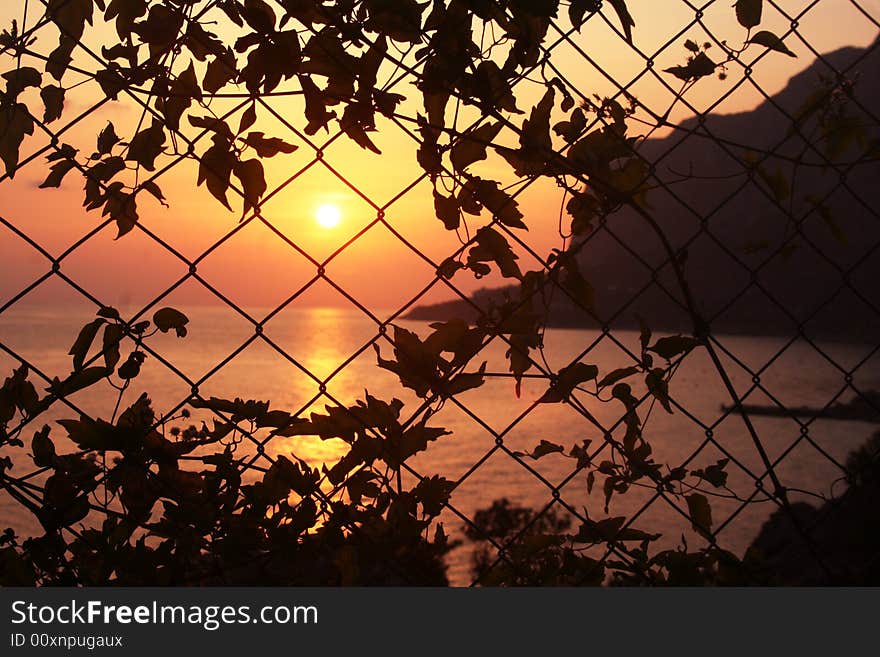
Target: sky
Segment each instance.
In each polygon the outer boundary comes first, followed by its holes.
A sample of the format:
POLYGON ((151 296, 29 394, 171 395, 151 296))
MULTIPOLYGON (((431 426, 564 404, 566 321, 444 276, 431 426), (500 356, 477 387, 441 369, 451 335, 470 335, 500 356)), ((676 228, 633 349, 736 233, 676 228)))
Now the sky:
MULTIPOLYGON (((431 184, 422 179, 415 157, 416 143, 390 120, 380 118, 373 138, 383 155, 372 154, 342 136, 324 148, 322 162, 314 162, 314 149, 261 108, 254 128, 297 145, 299 150, 264 161, 270 190, 296 174, 296 180, 264 203, 261 212, 273 228, 256 221, 240 224, 241 202, 232 200, 232 213, 217 203, 203 187, 196 187, 197 164, 186 160, 158 178, 170 207, 145 199, 139 203, 141 225, 190 260, 212 251, 198 262, 198 273, 228 299, 247 307, 273 307, 285 301, 317 275, 317 266, 290 246, 289 242, 326 264, 326 276, 376 314, 387 314, 401 307, 434 280, 434 269, 382 224, 373 226, 341 253, 333 254, 374 220, 380 207, 390 227, 437 264, 450 254, 465 236, 446 231, 434 216, 431 184), (339 213, 339 224, 329 228, 318 223, 319 208, 329 206, 339 213)), ((772 55, 756 64, 751 81, 738 86, 742 73, 732 66, 728 80, 704 79, 686 97, 699 112, 709 108, 726 90, 737 89, 714 112, 748 111, 762 100, 755 84, 771 95, 814 60, 806 42, 821 53, 849 45, 863 47, 877 39, 877 27, 858 8, 880 19, 880 1, 821 0, 817 3, 777 0, 776 5, 791 13, 815 5, 800 19, 797 32, 785 40, 798 58, 772 55)), ((188 265, 139 229, 117 241, 110 225, 62 260, 62 271, 107 304, 130 308, 143 306, 187 274, 188 265)), ((57 257, 100 224, 99 214, 82 211, 82 178, 72 172, 59 190, 37 190, 48 170, 42 156, 0 184, 0 216, 57 257)), ((695 13, 681 0, 630 0, 636 46, 662 69, 685 62, 684 39, 702 42, 712 38, 700 25, 678 34, 695 13)), ((519 234, 528 248, 543 256, 559 245, 560 192, 550 180, 530 187, 518 199, 530 231, 519 234)), ((644 60, 624 44, 604 22, 590 21, 572 41, 613 79, 629 82, 644 68, 644 60)), ((51 268, 48 260, 7 228, 0 225, 0 306, 51 268)), ((96 135, 112 120, 119 134, 131 135, 141 115, 135 103, 121 96, 119 102, 107 102, 61 138, 85 153, 93 151, 96 135)), ((612 82, 568 43, 556 48, 553 60, 565 77, 585 92, 607 95, 616 91, 612 82)), ((736 24, 730 0, 708 4, 703 22, 713 35, 740 44, 745 32, 736 24)), ((27 296, 22 304, 87 305, 79 294, 56 278, 27 296)), ((644 104, 661 114, 673 99, 669 91, 652 76, 644 76, 628 89, 644 104)), ((350 302, 328 282, 320 281, 294 300, 300 306, 351 307, 350 302)), ((68 91, 64 118, 55 127, 92 106, 102 93, 92 81, 68 91)), ((219 298, 189 279, 164 300, 163 305, 218 303, 219 298)), ((301 126, 302 108, 295 97, 271 99, 278 114, 301 126)), ((519 108, 528 111, 544 91, 541 85, 525 82, 517 88, 519 108)), ((479 175, 509 182, 510 174, 496 157, 474 166, 479 175)), ((788 22, 767 2, 762 27, 782 34, 788 22)), ((465 271, 453 280, 465 292, 502 282, 491 277, 477 282, 465 271)), ((0 25, 20 17, 25 0, 7 0, 0 9, 0 25)), ((115 41, 113 29, 99 25, 87 35, 87 42, 96 47, 115 41)), ((57 32, 47 28, 33 47, 45 53, 54 48, 57 32)), ((424 301, 448 300, 454 294, 440 282, 429 291, 424 301)), ((45 134, 24 141, 23 158, 45 145, 45 134)), ((523 271, 539 266, 523 247, 517 247, 523 271)), ((418 91, 404 78, 394 90, 416 99, 418 91)), ((686 118, 692 111, 681 105, 672 114, 673 121, 686 118)), ((405 114, 420 111, 417 99, 402 105, 405 114)), ((222 113, 231 101, 215 99, 212 110, 222 113)), ((333 131, 313 137, 317 146, 333 136, 333 131)), ((5 55, 1 70, 9 70, 14 60, 5 55)), ((35 2, 30 2, 29 26, 35 19, 35 2)), ((88 66, 88 57, 80 52, 75 62, 88 66)), ((70 73, 65 85, 79 79, 70 73)), ((557 108, 553 121, 564 118, 557 108)), ((634 134, 648 129, 634 125, 634 134)))

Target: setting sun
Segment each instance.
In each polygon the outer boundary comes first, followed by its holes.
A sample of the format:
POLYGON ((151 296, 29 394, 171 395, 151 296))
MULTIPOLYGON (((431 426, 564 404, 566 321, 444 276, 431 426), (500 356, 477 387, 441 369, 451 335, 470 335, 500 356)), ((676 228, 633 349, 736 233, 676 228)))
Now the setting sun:
POLYGON ((316 211, 315 216, 317 223, 323 228, 329 229, 338 226, 341 220, 341 212, 337 206, 329 204, 323 204, 318 207, 316 211))

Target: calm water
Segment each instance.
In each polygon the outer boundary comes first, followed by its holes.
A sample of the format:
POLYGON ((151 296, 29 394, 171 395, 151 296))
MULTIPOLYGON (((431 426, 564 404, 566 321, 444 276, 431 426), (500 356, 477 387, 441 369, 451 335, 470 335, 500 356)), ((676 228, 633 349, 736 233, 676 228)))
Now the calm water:
MULTIPOLYGON (((272 400, 272 408, 320 410, 330 399, 317 399, 319 384, 263 340, 253 341, 216 373, 213 369, 254 335, 249 322, 221 308, 184 308, 191 320, 186 340, 158 334, 150 343, 165 360, 198 385, 202 395, 272 400)), ((352 403, 366 391, 386 400, 396 396, 414 410, 416 399, 401 387, 395 376, 377 367, 373 348, 366 349, 336 375, 337 368, 364 347, 376 333, 376 324, 362 315, 338 309, 287 310, 265 324, 265 336, 307 370, 327 381, 327 394, 343 403, 352 403)), ((524 505, 541 508, 551 500, 551 490, 520 463, 495 448, 495 436, 453 403, 447 403, 432 419, 431 426, 443 426, 453 431, 410 462, 421 475, 439 474, 453 481, 462 477, 482 458, 489 456, 455 491, 451 503, 466 515, 502 496, 524 505)), ((492 429, 502 434, 507 448, 529 452, 542 438, 570 447, 588 437, 600 445, 601 432, 565 404, 541 404, 510 429, 510 424, 546 390, 546 382, 525 380, 518 400, 511 379, 491 377, 483 388, 460 395, 459 402, 492 429)), ((798 341, 760 375, 760 382, 777 401, 789 406, 823 406, 844 388, 844 373, 831 364, 826 356, 847 370, 857 367, 852 382, 862 390, 880 389, 880 362, 867 345, 821 344, 825 357, 809 345, 798 341)), ((692 353, 673 379, 670 393, 698 420, 711 428, 713 437, 754 474, 764 473, 754 446, 738 417, 722 418, 721 405, 729 400, 711 363, 702 351, 692 353)), ((15 307, 0 316, 0 342, 51 376, 70 372, 68 351, 80 326, 90 320, 89 310, 52 312, 15 307)), ((658 461, 676 467, 707 441, 705 429, 681 412, 670 415, 657 407, 644 430, 658 461)), ((827 494, 842 472, 810 443, 802 439, 776 469, 784 485, 827 494)), ((168 410, 186 398, 191 387, 156 358, 148 358, 126 399, 132 401, 148 390, 158 411, 168 410)), ((810 425, 808 438, 840 462, 874 430, 866 423, 819 420, 810 425)), ((656 501, 635 526, 662 533, 666 545, 676 545, 683 533, 691 546, 700 543, 686 520, 663 500, 656 501)), ((721 530, 719 543, 741 554, 772 510, 771 502, 751 504, 721 530)), ((779 338, 734 336, 719 338, 727 349, 751 368, 758 371, 788 342, 779 338)), ((345 451, 342 442, 301 437, 276 439, 270 446, 272 453, 294 453, 314 464, 331 463, 345 451)), ((598 337, 593 331, 549 330, 546 339, 546 357, 553 369, 564 366, 598 337)), ((755 418, 756 425, 771 459, 776 459, 801 437, 800 425, 789 418, 755 418)), ((588 496, 583 473, 562 487, 561 496, 576 508, 587 508, 592 518, 604 517, 601 481, 588 496)), ((113 390, 103 384, 74 396, 71 401, 90 414, 109 418, 115 401, 113 390)), ((630 364, 619 347, 606 338, 583 361, 598 365, 602 373, 630 364)), ((526 463, 554 485, 566 479, 574 461, 552 455, 526 463)), ((651 497, 647 490, 636 489, 612 501, 611 515, 636 513, 651 497)), ((34 524, 0 493, 0 525, 34 531, 34 524)), ((614 424, 621 414, 619 404, 601 404, 585 396, 584 402, 605 427, 614 424)), ((467 582, 470 550, 464 547, 450 556, 450 578, 457 583, 467 582)), ((487 360, 489 372, 506 372, 505 346, 496 340, 474 364, 487 360)), ((755 490, 750 476, 731 463, 729 486, 744 498, 755 490)), ((725 357, 731 378, 742 395, 752 387, 752 375, 725 357)), ((716 528, 740 507, 739 502, 715 500, 712 505, 716 528)), ((723 456, 711 443, 690 463, 694 468, 711 464, 723 456)), ((73 413, 57 404, 34 425, 34 429, 73 413)), ((614 335, 627 346, 637 350, 638 335, 624 331, 614 335)), ((449 512, 444 517, 449 534, 458 534, 461 522, 449 512)), ((424 337, 431 330, 425 322, 401 323, 424 337)), ((18 361, 3 352, 0 363, 4 377, 18 361)), ((771 403, 766 393, 755 391, 748 398, 749 404, 771 403)), ((56 425, 52 433, 60 452, 64 450, 63 431, 56 425)))

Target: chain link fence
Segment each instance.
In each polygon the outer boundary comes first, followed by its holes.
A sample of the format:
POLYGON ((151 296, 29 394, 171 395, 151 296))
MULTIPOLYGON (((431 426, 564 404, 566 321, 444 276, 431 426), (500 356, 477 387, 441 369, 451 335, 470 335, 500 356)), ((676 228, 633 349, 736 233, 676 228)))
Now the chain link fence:
MULTIPOLYGON (((334 381, 378 353, 379 369, 396 375, 416 395, 394 424, 399 439, 453 415, 455 447, 418 433, 423 448, 406 451, 388 478, 398 492, 433 482, 443 489, 422 531, 435 531, 439 519, 453 536, 479 544, 455 547, 445 556, 454 583, 535 582, 526 573, 567 533, 574 555, 590 555, 592 569, 572 566, 565 584, 604 581, 610 571, 632 575, 634 583, 654 581, 647 544, 661 534, 669 555, 688 554, 687 544, 730 550, 741 558, 749 544, 789 581, 858 581, 878 569, 877 551, 843 548, 836 536, 877 518, 869 514, 876 443, 862 448, 878 418, 877 44, 830 54, 810 44, 829 5, 849 27, 875 33, 878 7, 857 2, 486 3, 22 0, 2 9, 8 23, 1 42, 6 84, 3 159, 3 251, 24 248, 39 259, 41 274, 3 295, 0 319, 8 319, 0 339, 8 363, 27 366, 5 385, 10 413, 4 442, 3 521, 24 537, 30 527, 12 507, 31 510, 44 526, 54 463, 26 435, 65 414, 101 423, 83 389, 107 378, 116 403, 110 425, 121 422, 120 403, 142 367, 161 367, 178 399, 151 419, 154 431, 191 417, 210 420, 222 435, 171 433, 170 444, 192 441, 182 473, 217 464, 211 445, 224 445, 242 482, 267 481, 280 467, 300 460, 304 473, 316 475, 308 493, 294 495, 293 509, 311 503, 320 525, 339 502, 371 495, 364 468, 340 469, 295 442, 320 432, 321 419, 309 414, 327 404, 354 423, 352 434, 391 436, 369 413, 375 398, 358 405, 334 392, 334 381), (59 282, 103 313, 84 348, 111 323, 120 334, 90 358, 76 346, 73 375, 48 371, 21 347, 10 320, 42 291, 59 282), (181 350, 153 348, 139 322, 186 334, 186 319, 162 310, 177 291, 195 285, 247 327, 248 335, 200 376, 177 364, 181 350), (203 272, 217 253, 234 248, 249 227, 261 226, 310 269, 273 309, 258 309, 241 293, 241 282, 213 283, 203 272), (106 251, 136 237, 185 272, 141 306, 118 316, 107 310, 114 303, 68 273, 67 263, 85 251, 99 272, 106 251), (309 365, 312 346, 296 348, 273 335, 272 322, 319 287, 341 297, 369 327, 369 337, 324 372, 309 365), (253 344, 307 380, 313 394, 275 425, 258 402, 230 401, 203 392, 253 344), (354 197, 372 214, 355 234, 327 254, 305 243, 280 215, 314 172, 354 197), (416 263, 398 277, 418 279, 422 267, 431 274, 391 313, 363 301, 372 272, 339 281, 334 268, 349 253, 378 231, 416 263), (62 247, 48 245, 20 200, 32 178, 55 188, 79 173, 86 181, 86 206, 104 213, 97 226, 62 247), (195 254, 158 217, 172 211, 182 183, 159 187, 187 166, 189 184, 244 213, 195 254), (588 146, 624 163, 607 175, 565 169, 586 135, 606 135, 627 123, 626 151, 596 138, 588 146), (458 341, 437 377, 421 380, 409 370, 433 327, 436 342, 455 328, 458 341), (398 207, 420 208, 422 222, 440 220, 460 238, 455 251, 441 252, 410 224, 396 220, 398 207), (74 380, 129 340, 139 353, 124 376, 74 380), (535 238, 519 229, 538 210, 559 248, 542 256, 547 236, 535 238), (459 56, 472 58, 470 94, 454 78, 443 79, 459 56), (48 393, 29 404, 16 402, 23 376, 42 382, 48 393), (259 156, 227 162, 218 145, 239 138, 259 156), (412 174, 407 184, 375 191, 379 168, 412 174), (780 92, 774 68, 810 67, 780 92), (439 53, 464 21, 473 41, 439 53), (350 170, 361 150, 376 151, 373 170, 350 170), (362 30, 345 47, 333 21, 362 30), (296 168, 259 163, 297 151, 296 168), (139 217, 136 200, 173 207, 139 217), (497 173, 506 161, 506 181, 489 183, 472 172, 497 173), (475 293, 472 273, 504 289, 475 293), (632 456, 647 435, 662 468, 644 453, 632 456), (531 343, 518 323, 527 313, 537 330, 531 343), (553 125, 553 141, 535 134, 535 124, 553 125), (296 47, 277 37, 285 27, 293 33, 296 47), (21 455, 30 447, 35 464, 27 471, 21 455), (536 276, 523 276, 518 264, 531 263, 536 276), (96 154, 84 145, 100 132, 96 154)), ((104 517, 123 517, 138 503, 114 478, 124 463, 107 456, 113 449, 85 448, 101 467, 77 522, 61 522, 58 532, 88 543, 104 517)), ((401 557, 394 570, 402 582, 423 582, 414 562, 401 557)), ((376 539, 352 517, 341 531, 362 534, 367 544, 376 539)), ((225 394, 248 399, 248 380, 225 394)), ((154 517, 139 524, 161 534, 154 517)))

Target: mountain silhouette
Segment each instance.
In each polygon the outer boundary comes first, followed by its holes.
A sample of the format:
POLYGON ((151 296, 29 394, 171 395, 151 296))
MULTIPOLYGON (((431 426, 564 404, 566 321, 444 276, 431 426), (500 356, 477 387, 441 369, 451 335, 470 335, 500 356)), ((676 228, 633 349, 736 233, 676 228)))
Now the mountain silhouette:
MULTIPOLYGON (((880 267, 880 163, 877 140, 880 112, 880 39, 868 48, 844 48, 820 57, 752 111, 690 118, 665 137, 646 141, 639 149, 661 183, 648 193, 646 212, 656 220, 681 262, 698 307, 715 332, 797 335, 862 340, 875 337, 880 329, 880 293, 877 288, 880 267), (809 106, 822 109, 804 113, 809 106)), ((692 327, 667 251, 643 215, 626 206, 606 218, 585 243, 579 257, 582 271, 595 289, 596 306, 592 315, 573 305, 560 292, 553 295, 548 324, 559 326, 626 328, 636 327, 640 316, 655 329, 690 331, 692 327)), ((466 302, 456 301, 415 308, 408 317, 415 319, 474 318, 475 312, 466 302)), ((472 298, 484 308, 508 289, 480 290, 472 298)))

